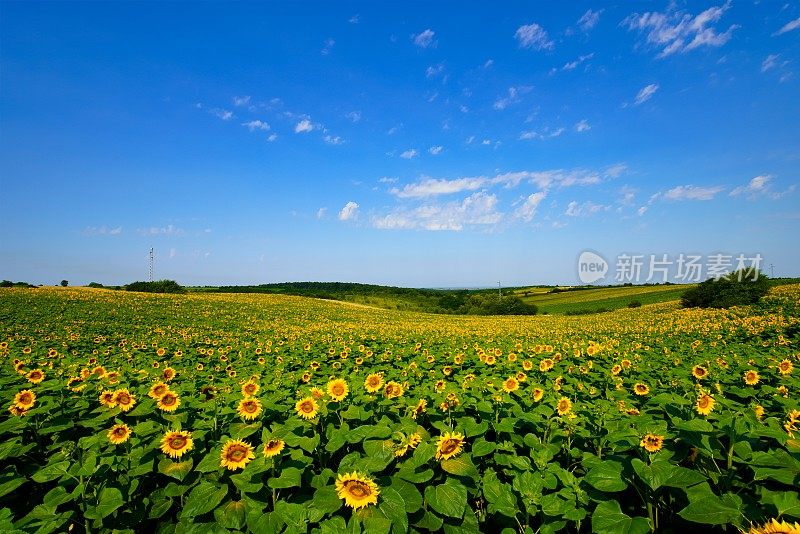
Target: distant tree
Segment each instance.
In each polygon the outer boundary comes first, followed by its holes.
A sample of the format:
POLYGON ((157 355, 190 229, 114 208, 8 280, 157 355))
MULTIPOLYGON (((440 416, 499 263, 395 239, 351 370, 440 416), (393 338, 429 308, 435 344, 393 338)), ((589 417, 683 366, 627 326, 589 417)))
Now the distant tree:
POLYGON ((681 306, 686 307, 715 308, 727 308, 733 306, 755 304, 768 292, 770 285, 768 277, 756 269, 743 269, 717 279, 709 279, 686 291, 681 298, 681 306))
POLYGON ((632 300, 634 301, 629 302, 627 306, 629 308, 637 308, 642 306, 642 305, 641 301, 637 300, 632 300))
POLYGON ((93 288, 101 288, 105 287, 101 284, 96 282, 92 282, 88 284, 88 287, 93 288))
POLYGON ((63 287, 67 287, 69 283, 67 280, 62 280, 60 283, 61 286, 63 287))
POLYGON ((144 282, 134 282, 125 286, 125 290, 130 291, 158 293, 185 293, 186 289, 173 280, 158 280, 160 281, 144 282))

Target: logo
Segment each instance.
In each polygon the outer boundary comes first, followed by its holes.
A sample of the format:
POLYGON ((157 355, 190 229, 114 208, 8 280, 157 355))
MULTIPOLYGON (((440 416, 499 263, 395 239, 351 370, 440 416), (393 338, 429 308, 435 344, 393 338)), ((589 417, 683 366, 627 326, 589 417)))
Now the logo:
POLYGON ((604 278, 609 269, 608 263, 602 256, 590 251, 583 251, 578 258, 578 277, 581 282, 585 284, 590 284, 595 282, 604 278))

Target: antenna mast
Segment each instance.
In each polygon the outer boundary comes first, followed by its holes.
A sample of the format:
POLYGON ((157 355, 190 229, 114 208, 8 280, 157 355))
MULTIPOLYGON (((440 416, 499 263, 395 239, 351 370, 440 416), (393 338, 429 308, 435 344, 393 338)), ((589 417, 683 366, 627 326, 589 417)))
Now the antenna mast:
POLYGON ((154 254, 154 249, 151 247, 149 254, 149 281, 152 282, 153 280, 154 254))

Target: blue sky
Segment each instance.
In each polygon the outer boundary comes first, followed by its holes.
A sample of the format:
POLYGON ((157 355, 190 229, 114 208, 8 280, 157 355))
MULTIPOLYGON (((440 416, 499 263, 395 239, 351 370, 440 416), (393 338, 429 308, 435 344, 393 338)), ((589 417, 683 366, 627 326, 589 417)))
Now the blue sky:
POLYGON ((577 255, 590 248, 613 262, 617 254, 760 254, 778 275, 800 275, 800 171, 800 4, 736 1, 725 3, 552 4, 521 2, 488 5, 391 3, 193 4, 189 3, 0 3, 0 278, 45 283, 124 283, 148 277, 148 249, 156 249, 156 278, 173 278, 184 284, 226 284, 308 280, 355 281, 410 286, 478 286, 576 282, 577 255))

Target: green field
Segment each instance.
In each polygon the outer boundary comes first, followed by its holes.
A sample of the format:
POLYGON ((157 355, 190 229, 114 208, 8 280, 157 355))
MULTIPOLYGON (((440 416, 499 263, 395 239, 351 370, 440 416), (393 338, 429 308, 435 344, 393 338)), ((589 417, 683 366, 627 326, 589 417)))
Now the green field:
POLYGON ((527 303, 536 305, 539 309, 539 313, 559 314, 618 309, 627 307, 630 302, 637 301, 643 304, 649 304, 672 301, 678 301, 683 293, 693 285, 669 285, 667 286, 636 286, 587 289, 550 293, 550 288, 534 287, 514 290, 514 293, 527 303))

